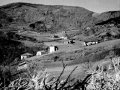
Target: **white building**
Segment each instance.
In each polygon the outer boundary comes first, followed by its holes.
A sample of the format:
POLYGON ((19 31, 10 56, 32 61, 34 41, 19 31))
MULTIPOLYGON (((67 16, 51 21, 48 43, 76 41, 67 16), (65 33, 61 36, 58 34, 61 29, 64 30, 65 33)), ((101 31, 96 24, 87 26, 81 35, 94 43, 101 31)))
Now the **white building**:
POLYGON ((33 56, 33 55, 29 53, 26 53, 21 55, 21 60, 28 58, 32 56, 33 56))
POLYGON ((36 56, 42 55, 46 53, 43 49, 42 51, 38 51, 36 54, 36 56))
POLYGON ((62 36, 59 38, 66 40, 69 38, 62 36))
POLYGON ((96 42, 85 42, 84 41, 83 46, 88 46, 98 44, 97 40, 96 42))
POLYGON ((85 29, 89 30, 92 28, 88 27, 85 29))
POLYGON ((19 64, 17 68, 17 70, 21 70, 26 69, 28 68, 28 64, 25 62, 23 62, 19 64))
POLYGON ((86 42, 84 42, 83 41, 82 46, 86 46, 86 42))
POLYGON ((109 26, 114 27, 114 24, 109 24, 109 26))
POLYGON ((56 46, 50 46, 49 49, 49 53, 50 53, 54 52, 58 50, 58 47, 56 46))

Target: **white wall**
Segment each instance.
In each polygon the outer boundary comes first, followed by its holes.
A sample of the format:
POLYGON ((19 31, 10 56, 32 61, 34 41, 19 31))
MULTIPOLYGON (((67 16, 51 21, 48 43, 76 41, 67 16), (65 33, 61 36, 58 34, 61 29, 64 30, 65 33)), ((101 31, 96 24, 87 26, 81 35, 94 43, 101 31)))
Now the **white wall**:
POLYGON ((50 53, 55 52, 55 48, 56 47, 52 46, 50 48, 50 52, 49 50, 50 53))
POLYGON ((28 56, 22 56, 21 54, 21 60, 24 59, 28 58, 26 57, 28 56))
POLYGON ((38 51, 36 54, 36 56, 42 55, 41 51, 38 51))
POLYGON ((86 43, 84 42, 83 41, 82 46, 86 46, 86 43))
POLYGON ((59 37, 62 39, 67 40, 67 37, 59 37))

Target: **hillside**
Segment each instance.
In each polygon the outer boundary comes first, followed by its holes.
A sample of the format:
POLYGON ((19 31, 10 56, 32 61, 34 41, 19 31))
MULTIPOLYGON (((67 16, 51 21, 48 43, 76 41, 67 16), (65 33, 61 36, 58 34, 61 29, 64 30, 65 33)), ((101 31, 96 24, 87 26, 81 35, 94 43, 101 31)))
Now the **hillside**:
MULTIPOLYGON (((39 32, 45 32, 54 33, 62 31, 80 30, 79 31, 79 33, 77 33, 78 37, 81 35, 88 36, 94 35, 99 33, 99 34, 104 32, 111 31, 110 29, 110 24, 114 24, 113 26, 111 25, 113 27, 118 28, 115 30, 119 31, 120 23, 120 11, 114 11, 104 12, 100 14, 95 13, 86 9, 81 7, 66 6, 62 6, 54 5, 56 6, 46 5, 36 4, 24 3, 18 2, 20 3, 13 3, 5 5, 0 7, 0 28, 3 29, 7 29, 9 28, 19 30, 29 30, 39 32), (87 29, 88 28, 90 29, 87 29)), ((69 35, 69 37, 74 37, 70 35, 69 35)), ((76 36, 76 35, 77 34, 73 35, 76 36)))
MULTIPOLYGON (((61 72, 63 63, 61 63, 61 61, 65 61, 63 62, 68 65, 68 67, 65 72, 67 71, 66 76, 74 67, 74 66, 78 65, 78 68, 73 76, 82 78, 85 77, 85 72, 97 63, 102 61, 106 61, 106 59, 112 58, 120 55, 120 11, 112 11, 100 13, 97 13, 93 12, 81 7, 66 6, 58 5, 53 5, 55 6, 50 5, 34 4, 18 2, 19 3, 13 3, 1 6, 0 7, 0 53, 1 51, 0 60, 0 76, 2 76, 1 71, 2 70, 4 71, 5 67, 8 67, 12 74, 15 74, 20 76, 22 72, 18 74, 14 70, 18 69, 20 63, 23 62, 28 65, 27 70, 29 69, 31 71, 37 70, 41 70, 41 68, 47 68, 47 72, 51 72, 57 74, 61 72), (34 55, 24 60, 20 59, 21 54, 25 54, 23 53, 30 53, 34 55), (36 51, 46 50, 45 54, 36 56, 36 51), (59 49, 58 50, 53 52, 50 52, 50 46, 55 46, 59 49), (86 45, 85 46, 86 41, 88 43, 94 42, 96 44, 86 45), (9 67, 13 66, 15 69, 9 67)), ((24 71, 26 72, 26 68, 25 70, 24 69, 19 71, 24 71)), ((7 76, 7 79, 9 74, 3 74, 7 76)))
MULTIPOLYGON (((58 33, 64 31, 66 31, 69 39, 73 39, 83 41, 97 41, 104 42, 105 40, 109 41, 110 40, 119 39, 120 37, 120 11, 114 11, 104 12, 100 14, 93 12, 81 7, 66 6, 62 6, 54 5, 56 6, 46 5, 36 4, 24 3, 21 2, 17 3, 13 3, 1 6, 0 7, 0 30, 1 34, 2 32, 6 33, 2 36, 6 36, 7 35, 8 38, 11 39, 22 42, 28 41, 30 43, 35 43, 39 44, 46 41, 50 41, 52 39, 47 39, 40 35, 45 34, 52 33, 58 33), (30 31, 34 31, 35 32, 30 32, 30 31), (39 32, 40 33, 42 34, 39 35, 39 32)), ((28 45, 26 46, 31 46, 27 43, 28 45)))
MULTIPOLYGON (((120 37, 120 11, 114 11, 104 12, 100 14, 93 12, 81 7, 66 6, 62 6, 54 5, 56 6, 46 5, 36 4, 24 3, 20 2, 18 3, 13 3, 1 6, 0 7, 0 32, 2 33, 6 33, 2 36, 6 36, 10 39, 20 42, 25 43, 26 46, 31 46, 30 48, 39 48, 37 47, 36 46, 37 44, 41 46, 38 47, 41 48, 43 47, 42 43, 46 41, 51 41, 51 39, 46 39, 46 35, 44 38, 44 34, 42 37, 42 34, 57 33, 64 31, 68 32, 67 33, 68 38, 71 39, 86 41, 97 41, 104 42, 104 40, 110 41, 109 40, 119 39, 120 37), (33 46, 29 44, 34 44, 34 46, 33 46), (40 35, 38 34, 41 33, 40 35)), ((39 50, 37 49, 34 51, 39 50)))
POLYGON ((23 29, 27 29, 31 28, 32 30, 43 31, 49 31, 53 32, 63 30, 79 29, 84 26, 93 24, 89 21, 91 21, 92 17, 93 12, 92 12, 80 7, 60 6, 40 5, 25 3, 12 3, 7 5, 1 6, 0 11, 2 14, 0 15, 1 21, 1 26, 6 27, 6 24, 9 27, 23 29))

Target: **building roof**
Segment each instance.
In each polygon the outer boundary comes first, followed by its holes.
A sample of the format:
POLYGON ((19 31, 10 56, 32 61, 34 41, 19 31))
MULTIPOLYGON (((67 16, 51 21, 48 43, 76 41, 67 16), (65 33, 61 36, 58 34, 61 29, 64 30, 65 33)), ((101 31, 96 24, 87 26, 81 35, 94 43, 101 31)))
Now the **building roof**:
POLYGON ((22 54, 24 56, 28 56, 33 54, 30 53, 26 53, 22 54))

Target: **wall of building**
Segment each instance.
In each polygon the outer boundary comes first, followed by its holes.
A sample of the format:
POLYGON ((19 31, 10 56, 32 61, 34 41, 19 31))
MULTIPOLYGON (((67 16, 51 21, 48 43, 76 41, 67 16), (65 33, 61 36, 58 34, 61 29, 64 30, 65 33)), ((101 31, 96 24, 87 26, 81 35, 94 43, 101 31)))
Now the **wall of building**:
POLYGON ((55 52, 55 47, 53 46, 51 46, 49 51, 50 53, 55 52))
POLYGON ((42 55, 41 51, 38 51, 36 54, 36 56, 42 55))
POLYGON ((21 60, 28 58, 26 57, 28 56, 25 56, 21 55, 21 60))

